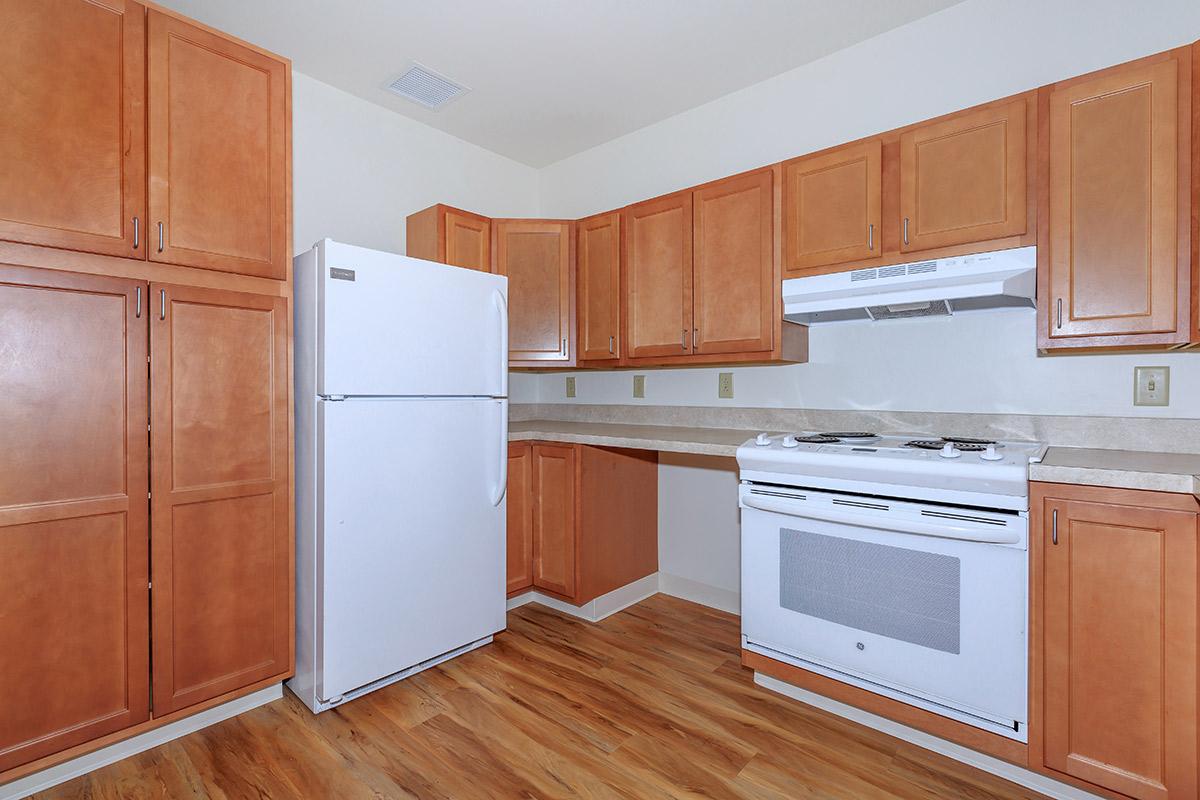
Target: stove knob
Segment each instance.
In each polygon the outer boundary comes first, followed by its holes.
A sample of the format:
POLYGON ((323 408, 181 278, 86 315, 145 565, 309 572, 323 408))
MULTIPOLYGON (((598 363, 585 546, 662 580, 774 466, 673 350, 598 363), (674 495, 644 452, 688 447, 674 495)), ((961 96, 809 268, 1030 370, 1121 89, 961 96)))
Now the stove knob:
POLYGON ((756 438, 755 442, 757 446, 766 446, 770 445, 770 436, 766 433, 759 433, 756 438))
POLYGON ((989 444, 984 452, 980 452, 980 459, 987 461, 999 461, 1005 457, 996 451, 996 444, 989 444))
POLYGON ((955 446, 953 442, 947 442, 939 452, 939 455, 944 458, 957 458, 961 456, 961 452, 955 446))
POLYGON ((796 439, 794 435, 788 435, 783 438, 782 442, 782 446, 786 448, 794 448, 799 446, 799 443, 796 439))

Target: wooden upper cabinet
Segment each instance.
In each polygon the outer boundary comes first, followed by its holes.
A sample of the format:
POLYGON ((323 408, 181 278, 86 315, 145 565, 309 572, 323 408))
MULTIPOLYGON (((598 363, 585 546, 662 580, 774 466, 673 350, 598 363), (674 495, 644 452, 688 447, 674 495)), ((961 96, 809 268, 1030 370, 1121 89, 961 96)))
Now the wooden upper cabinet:
POLYGON ((288 62, 174 16, 153 10, 148 12, 148 104, 149 228, 146 232, 151 260, 277 279, 286 278, 290 262, 290 66, 288 62))
POLYGON ((620 213, 613 212, 580 220, 577 224, 578 336, 578 354, 581 361, 608 360, 620 358, 620 213))
POLYGON ((509 444, 507 471, 508 486, 506 494, 507 518, 506 591, 510 594, 529 588, 533 582, 533 503, 532 446, 527 442, 509 444))
POLYGON ((1185 48, 1044 88, 1040 96, 1050 119, 1043 144, 1048 153, 1043 200, 1048 206, 1038 238, 1044 284, 1039 344, 1044 347, 1156 345, 1186 342, 1190 337, 1189 328, 1191 53, 1185 48))
POLYGON ((624 300, 625 355, 630 358, 685 355, 692 352, 692 191, 684 191, 627 207, 622 211, 624 300))
POLYGON ((793 275, 830 271, 822 267, 877 258, 882 254, 882 142, 874 139, 814 155, 797 158, 783 163, 783 182, 784 271, 793 275))
POLYGON ((693 352, 700 354, 769 351, 773 345, 777 294, 780 288, 775 273, 774 222, 774 170, 766 169, 705 185, 693 192, 693 352))
POLYGON ((149 719, 149 650, 147 462, 146 310, 138 319, 139 292, 144 300, 145 284, 129 280, 0 266, 0 386, 5 387, 0 416, 4 455, 0 460, 0 650, 4 653, 0 681, 6 707, 0 717, 0 772, 149 719))
POLYGON ((572 336, 574 318, 573 223, 561 221, 527 220, 494 220, 496 274, 508 276, 509 332, 509 363, 537 366, 552 363, 572 364, 572 336))
POLYGON ((406 222, 406 254, 413 257, 480 271, 488 272, 492 271, 492 221, 485 217, 441 204, 437 204, 408 216, 406 222))
POLYGON ((1046 485, 1038 497, 1043 527, 1040 538, 1042 581, 1035 595, 1040 598, 1041 656, 1034 664, 1042 669, 1041 710, 1042 766, 1140 800, 1178 800, 1197 797, 1197 515, 1193 512, 1125 505, 1118 496, 1110 503, 1102 499, 1108 491, 1046 485), (1080 499, 1080 492, 1096 499, 1080 499))
POLYGON ((576 593, 576 448, 571 445, 534 444, 532 448, 532 466, 534 493, 533 522, 533 582, 535 586, 569 598, 576 593))
POLYGON ((1027 189, 1030 128, 1026 125, 1031 97, 1022 96, 1012 100, 958 113, 934 122, 905 130, 900 137, 900 251, 916 251, 1025 234, 1028 224, 1027 189))
POLYGON ((145 258, 146 247, 145 190, 145 8, 137 3, 114 0, 103 4, 77 0, 0 0, 0 86, 4 86, 4 116, 0 135, 0 239, 113 255, 145 258))
POLYGON ((290 534, 288 396, 288 310, 285 298, 160 284, 151 284, 151 408, 154 695, 155 714, 164 714, 292 670, 293 541, 290 534))

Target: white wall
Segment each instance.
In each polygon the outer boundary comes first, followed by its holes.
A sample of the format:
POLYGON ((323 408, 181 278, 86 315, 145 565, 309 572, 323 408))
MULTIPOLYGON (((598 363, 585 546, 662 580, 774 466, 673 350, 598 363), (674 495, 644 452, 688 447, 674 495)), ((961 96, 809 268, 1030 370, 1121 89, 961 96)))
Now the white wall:
POLYGON ((293 73, 293 116, 294 244, 296 253, 308 250, 319 238, 328 237, 362 246, 402 253, 405 249, 405 217, 439 201, 493 216, 540 216, 538 171, 360 99, 300 73, 293 73))
MULTIPOLYGON (((969 0, 963 3, 550 166, 541 171, 541 201, 547 215, 577 217, 841 143, 1200 39, 1200 1, 1163 0, 1139 5, 1120 0, 969 0)), ((735 400, 721 401, 716 398, 716 369, 647 370, 645 403, 906 410, 1200 417, 1200 354, 1036 356, 1033 315, 997 315, 816 328, 811 333, 811 363, 794 367, 735 368, 735 400), (1172 402, 1168 410, 1132 406, 1132 366, 1164 363, 1172 368, 1172 402)), ((629 372, 579 373, 577 403, 633 403, 629 372)), ((561 373, 538 378, 520 375, 513 384, 522 397, 566 403, 561 373)))

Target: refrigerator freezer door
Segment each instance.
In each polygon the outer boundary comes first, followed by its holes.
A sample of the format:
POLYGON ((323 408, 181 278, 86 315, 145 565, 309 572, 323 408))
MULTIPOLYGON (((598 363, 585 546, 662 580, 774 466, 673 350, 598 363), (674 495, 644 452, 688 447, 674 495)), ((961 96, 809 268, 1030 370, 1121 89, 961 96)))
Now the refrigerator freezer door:
POLYGON ((505 627, 505 470, 507 455, 507 400, 473 399, 351 399, 318 402, 318 427, 325 454, 319 468, 317 574, 324 591, 317 609, 317 694, 324 702, 499 631, 505 627))
POLYGON ((322 257, 317 259, 319 299, 317 361, 317 394, 353 396, 481 396, 502 397, 507 395, 507 278, 325 240, 318 245, 322 257))

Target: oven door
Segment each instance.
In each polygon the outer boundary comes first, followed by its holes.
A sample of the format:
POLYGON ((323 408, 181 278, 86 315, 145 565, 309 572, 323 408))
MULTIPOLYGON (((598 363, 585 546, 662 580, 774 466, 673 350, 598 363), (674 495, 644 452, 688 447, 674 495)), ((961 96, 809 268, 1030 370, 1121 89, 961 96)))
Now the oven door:
POLYGON ((809 669, 1024 741, 1027 698, 1027 519, 1022 515, 748 484, 740 489, 742 512, 742 626, 746 647, 809 669))

